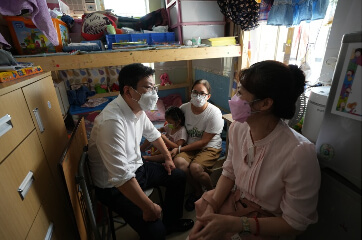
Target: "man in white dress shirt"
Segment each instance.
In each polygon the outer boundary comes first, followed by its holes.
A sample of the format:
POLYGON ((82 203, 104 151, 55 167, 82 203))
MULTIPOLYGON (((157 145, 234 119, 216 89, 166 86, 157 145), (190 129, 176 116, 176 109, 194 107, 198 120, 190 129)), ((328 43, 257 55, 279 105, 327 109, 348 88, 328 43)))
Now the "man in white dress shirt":
POLYGON ((119 83, 120 95, 105 107, 103 111, 96 117, 89 141, 89 161, 92 178, 95 185, 97 198, 104 204, 110 207, 124 218, 127 223, 139 234, 141 239, 165 239, 166 234, 176 231, 186 231, 193 227, 192 219, 181 219, 183 212, 183 203, 186 179, 186 175, 183 171, 176 169, 170 154, 163 141, 160 133, 148 118, 144 111, 153 109, 156 104, 158 98, 153 76, 154 70, 141 64, 131 64, 122 68, 119 74, 119 83), (140 143, 143 136, 154 145, 165 156, 165 162, 161 164, 152 162, 143 162, 140 151, 140 143), (166 186, 165 199, 163 209, 147 197, 143 190, 158 186, 166 186), (161 211, 164 215, 161 221, 161 211))

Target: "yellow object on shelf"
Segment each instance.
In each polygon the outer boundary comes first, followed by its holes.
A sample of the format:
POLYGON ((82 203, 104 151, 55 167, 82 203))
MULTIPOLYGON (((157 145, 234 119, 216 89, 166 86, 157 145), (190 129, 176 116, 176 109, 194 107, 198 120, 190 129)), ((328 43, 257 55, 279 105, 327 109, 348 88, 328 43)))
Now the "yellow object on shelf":
POLYGON ((0 72, 0 82, 5 82, 20 78, 34 74, 38 73, 43 72, 43 69, 39 66, 32 66, 34 67, 30 67, 17 70, 11 71, 0 72))
POLYGON ((232 45, 236 45, 236 41, 235 37, 221 37, 217 38, 209 38, 208 41, 209 41, 211 46, 223 46, 232 45))

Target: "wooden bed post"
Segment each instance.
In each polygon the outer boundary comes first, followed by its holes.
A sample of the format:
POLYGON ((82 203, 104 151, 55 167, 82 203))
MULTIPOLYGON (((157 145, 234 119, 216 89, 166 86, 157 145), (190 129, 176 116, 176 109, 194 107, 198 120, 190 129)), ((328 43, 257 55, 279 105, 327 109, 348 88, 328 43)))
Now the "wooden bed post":
POLYGON ((193 83, 193 73, 192 64, 192 60, 188 60, 187 63, 187 83, 188 87, 186 89, 186 98, 187 96, 186 102, 190 100, 192 87, 193 83))
MULTIPOLYGON (((245 52, 244 43, 244 31, 242 30, 240 30, 239 35, 240 52, 242 54, 238 57, 237 70, 237 76, 238 78, 241 68, 242 70, 243 64, 243 57, 245 52)), ((245 53, 248 54, 247 52, 245 53)), ((247 49, 245 50, 247 51, 247 49)))

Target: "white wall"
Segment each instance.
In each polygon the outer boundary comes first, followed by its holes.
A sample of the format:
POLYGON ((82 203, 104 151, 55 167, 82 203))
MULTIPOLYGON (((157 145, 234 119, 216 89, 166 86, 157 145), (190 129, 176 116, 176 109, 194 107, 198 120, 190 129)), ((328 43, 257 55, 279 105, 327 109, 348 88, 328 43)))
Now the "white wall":
POLYGON ((328 59, 330 63, 335 63, 332 58, 337 58, 341 44, 341 41, 344 34, 350 33, 358 31, 362 31, 362 13, 361 0, 338 0, 336 9, 328 42, 324 58, 324 62, 321 70, 320 79, 324 82, 331 81, 333 76, 335 65, 329 65, 325 63, 328 59))

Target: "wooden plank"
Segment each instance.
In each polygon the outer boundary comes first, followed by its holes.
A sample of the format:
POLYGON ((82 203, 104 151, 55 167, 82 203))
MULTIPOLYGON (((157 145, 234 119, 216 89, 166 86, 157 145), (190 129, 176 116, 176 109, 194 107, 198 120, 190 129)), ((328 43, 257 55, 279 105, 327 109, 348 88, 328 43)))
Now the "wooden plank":
POLYGON ((284 43, 285 50, 284 48, 284 54, 283 63, 288 64, 290 59, 290 57, 292 46, 294 32, 294 28, 293 27, 289 28, 288 29, 286 43, 284 43))
POLYGON ((68 193, 68 199, 73 208, 73 217, 76 222, 79 234, 81 240, 90 239, 90 237, 87 237, 87 231, 85 223, 83 218, 82 211, 82 207, 78 198, 79 196, 78 188, 76 182, 76 178, 75 178, 78 174, 78 167, 81 156, 83 152, 83 147, 88 145, 85 127, 84 118, 81 118, 78 122, 76 126, 68 143, 68 145, 59 164, 60 165, 61 173, 66 185, 68 193))
POLYGON ((193 80, 193 76, 192 61, 190 60, 188 61, 187 62, 187 78, 186 85, 187 83, 186 90, 186 96, 187 100, 191 98, 191 94, 192 86, 194 82, 193 80))
MULTIPOLYGON (((237 77, 238 77, 241 70, 242 69, 243 59, 242 55, 238 57, 237 70, 237 77)), ((239 35, 240 51, 242 52, 244 44, 243 40, 244 38, 244 31, 241 30, 239 34, 239 35)))
POLYGON ((132 63, 145 63, 162 62, 188 60, 203 59, 230 57, 237 57, 241 56, 240 46, 236 45, 234 46, 206 47, 193 48, 175 49, 153 50, 121 52, 92 53, 88 54, 74 55, 46 56, 19 58, 15 58, 20 62, 32 62, 36 65, 40 65, 44 71, 51 71, 73 69, 95 68, 99 67, 125 65, 132 63))
POLYGON ((190 85, 187 81, 186 83, 181 83, 173 84, 165 86, 159 86, 159 90, 166 90, 170 89, 185 88, 190 87, 190 85))

